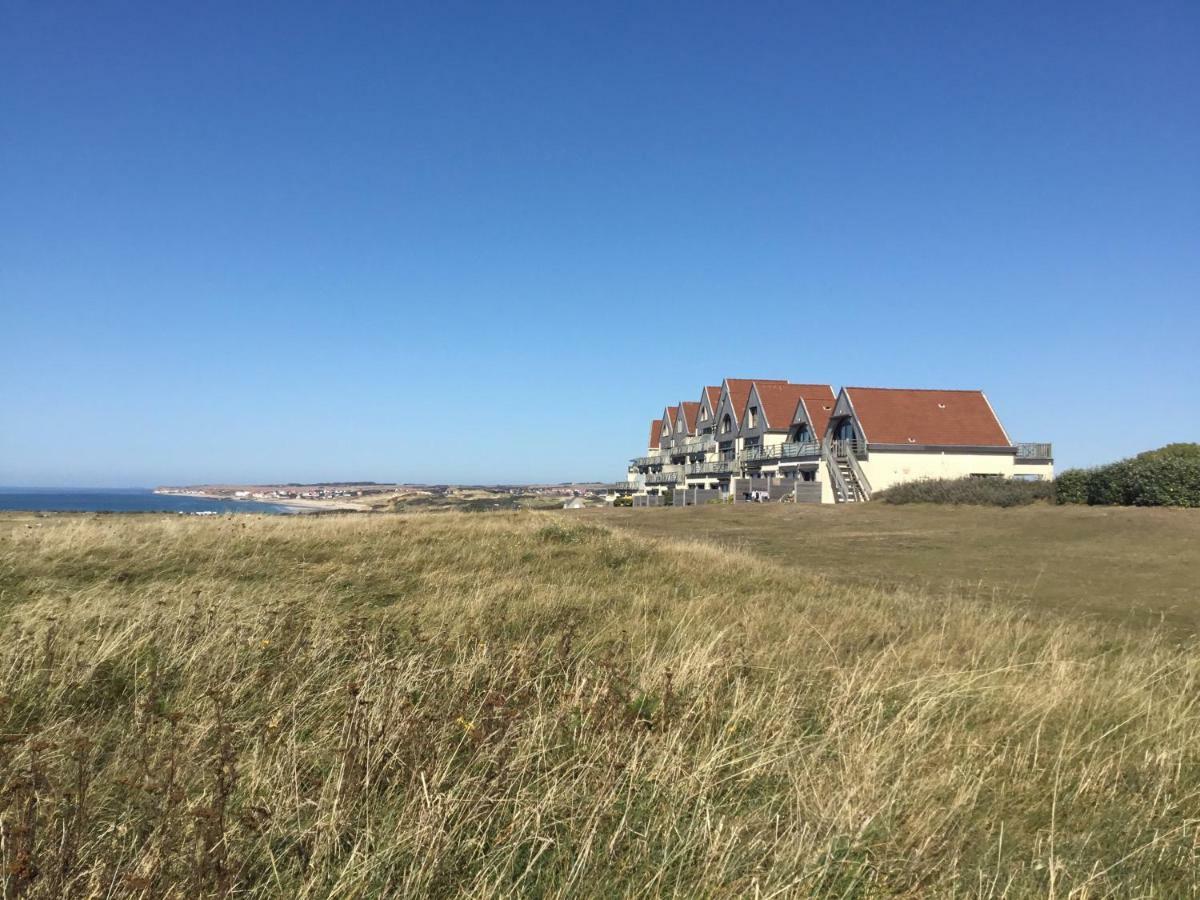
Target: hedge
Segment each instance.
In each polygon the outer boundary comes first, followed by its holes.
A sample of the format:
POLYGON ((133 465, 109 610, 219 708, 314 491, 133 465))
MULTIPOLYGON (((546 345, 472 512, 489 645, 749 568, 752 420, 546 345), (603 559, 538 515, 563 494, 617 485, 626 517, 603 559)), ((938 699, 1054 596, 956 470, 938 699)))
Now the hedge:
POLYGON ((1041 500, 1052 500, 1055 495, 1053 482, 1045 481, 1024 481, 995 477, 969 477, 954 479, 925 479, 902 483, 877 493, 874 498, 890 504, 928 503, 959 505, 975 505, 1009 507, 1029 504, 1041 500))
POLYGON ((1179 449, 1190 445, 1173 445, 1160 451, 1151 451, 1134 458, 1095 468, 1066 470, 1056 478, 1056 501, 1061 504, 1079 503, 1101 505, 1200 507, 1200 455, 1179 449))

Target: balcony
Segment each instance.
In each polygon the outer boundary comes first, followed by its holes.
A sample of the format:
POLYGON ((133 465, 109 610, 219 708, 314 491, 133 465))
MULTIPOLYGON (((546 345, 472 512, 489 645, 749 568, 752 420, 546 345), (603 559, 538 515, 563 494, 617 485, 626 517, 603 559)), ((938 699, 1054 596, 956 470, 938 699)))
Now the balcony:
POLYGON ((1052 459, 1052 443, 1018 443, 1015 445, 1017 450, 1016 457, 1017 461, 1028 460, 1034 460, 1039 461, 1052 459))
POLYGON ((648 456, 631 459, 631 466, 640 468, 652 466, 659 466, 669 464, 669 460, 666 455, 660 455, 656 456, 648 456))
POLYGON ((675 472, 659 472, 646 475, 646 485, 659 484, 676 484, 679 480, 679 474, 675 472))
POLYGON ((738 460, 734 459, 725 459, 712 462, 698 463, 687 466, 686 471, 687 475, 727 474, 740 469, 740 464, 738 460))
POLYGON ((743 451, 742 460, 747 463, 761 463, 787 460, 816 459, 820 457, 820 444, 815 441, 805 441, 803 442, 789 442, 768 446, 752 448, 743 451))
POLYGON ((716 451, 716 443, 711 436, 701 436, 678 441, 670 448, 669 454, 673 456, 696 455, 716 451))

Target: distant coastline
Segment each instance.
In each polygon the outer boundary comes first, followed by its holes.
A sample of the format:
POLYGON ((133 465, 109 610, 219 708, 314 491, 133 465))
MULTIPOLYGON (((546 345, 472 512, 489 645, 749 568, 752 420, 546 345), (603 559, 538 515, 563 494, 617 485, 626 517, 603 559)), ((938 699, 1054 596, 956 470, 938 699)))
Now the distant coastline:
POLYGON ((153 493, 164 496, 186 496, 233 503, 266 505, 291 509, 299 513, 319 511, 366 511, 371 508, 364 504, 346 501, 302 498, 274 499, 259 497, 235 497, 218 491, 186 491, 169 488, 155 488, 153 493))
POLYGON ((385 486, 350 484, 322 485, 287 484, 265 485, 211 485, 159 486, 153 489, 155 494, 165 496, 202 498, 222 502, 269 504, 286 508, 296 512, 337 511, 369 511, 371 507, 357 499, 365 494, 382 492, 385 486))
POLYGON ((315 511, 310 508, 269 502, 239 503, 227 498, 153 491, 147 488, 32 488, 0 487, 0 511, 37 514, 78 513, 117 514, 171 514, 207 516, 229 514, 256 514, 283 515, 315 511))

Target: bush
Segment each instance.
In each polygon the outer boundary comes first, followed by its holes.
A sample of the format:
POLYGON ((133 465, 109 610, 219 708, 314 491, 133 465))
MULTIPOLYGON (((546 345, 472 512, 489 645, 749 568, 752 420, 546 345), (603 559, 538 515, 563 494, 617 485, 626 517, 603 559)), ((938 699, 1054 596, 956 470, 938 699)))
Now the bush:
POLYGON ((1011 507, 1055 498, 1053 482, 1012 480, 998 477, 968 477, 956 479, 926 479, 899 484, 876 494, 875 499, 894 504, 925 503, 1011 507))
POLYGON ((1155 451, 1149 451, 1134 458, 1095 468, 1064 471, 1056 481, 1056 499, 1059 504, 1084 503, 1091 505, 1114 505, 1200 507, 1200 453, 1188 448, 1200 448, 1193 444, 1173 444, 1155 451))
POLYGON ((1138 454, 1137 459, 1185 459, 1200 460, 1200 444, 1194 443, 1172 443, 1158 449, 1144 452, 1138 454))
POLYGON ((1060 473, 1054 482, 1056 502, 1060 504, 1079 503, 1088 503, 1090 476, 1089 470, 1073 469, 1060 473))

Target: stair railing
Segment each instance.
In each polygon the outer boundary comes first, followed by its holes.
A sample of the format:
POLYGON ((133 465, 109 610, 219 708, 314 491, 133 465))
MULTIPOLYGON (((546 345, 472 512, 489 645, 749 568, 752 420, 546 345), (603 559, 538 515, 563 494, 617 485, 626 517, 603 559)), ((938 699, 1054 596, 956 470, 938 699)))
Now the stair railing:
POLYGON ((829 473, 834 489, 836 502, 846 502, 850 496, 850 490, 834 457, 830 441, 824 438, 821 443, 821 457, 829 473))
POLYGON ((857 487, 863 499, 869 501, 871 498, 871 488, 869 483, 865 476, 857 458, 857 454, 852 450, 844 455, 847 459, 855 481, 857 482, 857 487))

